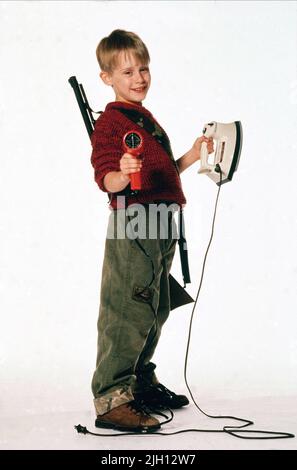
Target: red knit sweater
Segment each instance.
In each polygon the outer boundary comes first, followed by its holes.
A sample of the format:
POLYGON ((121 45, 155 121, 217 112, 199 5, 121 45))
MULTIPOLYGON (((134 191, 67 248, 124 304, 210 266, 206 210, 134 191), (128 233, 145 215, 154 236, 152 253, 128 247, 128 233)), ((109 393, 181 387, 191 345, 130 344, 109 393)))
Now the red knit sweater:
MULTIPOLYGON (((137 200, 134 195, 127 197, 126 203, 129 205, 136 202, 141 203, 151 203, 162 200, 174 202, 183 206, 187 203, 183 192, 179 174, 169 156, 161 144, 148 132, 133 122, 120 112, 118 108, 136 109, 159 125, 153 116, 144 106, 117 101, 107 104, 105 110, 96 121, 94 131, 91 137, 92 148, 91 161, 95 171, 94 178, 101 190, 107 192, 107 189, 104 187, 103 180, 106 174, 113 171, 120 171, 120 166, 119 162, 124 152, 122 144, 122 139, 125 133, 134 129, 139 129, 144 139, 144 150, 142 155, 144 158, 141 174, 142 188, 137 195, 137 200)), ((109 208, 118 209, 116 196, 122 193, 108 193, 111 199, 109 208)))

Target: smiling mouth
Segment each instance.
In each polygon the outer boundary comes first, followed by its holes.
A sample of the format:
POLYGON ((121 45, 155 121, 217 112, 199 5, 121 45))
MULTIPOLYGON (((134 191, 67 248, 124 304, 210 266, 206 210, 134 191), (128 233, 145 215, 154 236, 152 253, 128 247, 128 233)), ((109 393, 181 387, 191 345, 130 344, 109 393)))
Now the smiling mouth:
POLYGON ((146 86, 142 86, 144 87, 139 87, 131 90, 138 92, 141 92, 145 90, 146 88, 146 86))

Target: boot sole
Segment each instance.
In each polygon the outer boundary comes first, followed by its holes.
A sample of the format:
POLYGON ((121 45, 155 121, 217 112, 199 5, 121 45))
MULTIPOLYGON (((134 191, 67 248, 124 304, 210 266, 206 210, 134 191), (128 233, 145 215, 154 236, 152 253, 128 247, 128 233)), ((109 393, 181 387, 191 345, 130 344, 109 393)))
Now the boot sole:
POLYGON ((128 427, 122 426, 112 423, 103 422, 96 418, 95 422, 95 426, 99 428, 112 429, 121 431, 126 432, 130 431, 133 432, 148 433, 157 431, 162 426, 158 425, 145 427, 128 427))
POLYGON ((165 404, 155 403, 143 402, 144 406, 147 406, 148 408, 163 409, 167 409, 169 408, 173 410, 174 409, 179 409, 185 406, 187 406, 189 405, 189 401, 188 403, 178 404, 165 404))

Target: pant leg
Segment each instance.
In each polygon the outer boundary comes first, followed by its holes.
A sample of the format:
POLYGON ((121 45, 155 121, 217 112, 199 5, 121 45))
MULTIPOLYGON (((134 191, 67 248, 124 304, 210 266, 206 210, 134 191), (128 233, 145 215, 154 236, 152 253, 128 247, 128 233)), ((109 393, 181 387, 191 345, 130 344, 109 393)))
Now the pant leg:
POLYGON ((134 388, 135 391, 144 389, 148 385, 159 383, 157 377, 154 371, 156 366, 151 361, 159 340, 160 338, 162 328, 170 313, 170 300, 169 279, 169 275, 176 248, 176 240, 173 239, 169 244, 168 248, 163 255, 162 262, 162 266, 163 268, 160 281, 160 291, 158 308, 157 313, 157 322, 155 322, 149 334, 145 345, 140 356, 136 366, 136 382, 134 388))
MULTIPOLYGON (((102 414, 117 406, 133 399, 133 390, 136 380, 135 369, 140 356, 146 344, 147 339, 155 321, 154 310, 156 313, 159 303, 160 284, 163 270, 162 259, 164 251, 164 240, 147 238, 139 240, 142 246, 153 261, 155 277, 151 285, 152 273, 151 260, 140 250, 135 241, 127 238, 121 239, 106 239, 102 274, 98 328, 98 350, 96 368, 92 382, 92 388, 95 406, 97 414, 102 414), (145 292, 146 296, 139 295, 149 283, 150 287, 145 292)), ((120 210, 110 213, 108 229, 118 220, 120 210)))

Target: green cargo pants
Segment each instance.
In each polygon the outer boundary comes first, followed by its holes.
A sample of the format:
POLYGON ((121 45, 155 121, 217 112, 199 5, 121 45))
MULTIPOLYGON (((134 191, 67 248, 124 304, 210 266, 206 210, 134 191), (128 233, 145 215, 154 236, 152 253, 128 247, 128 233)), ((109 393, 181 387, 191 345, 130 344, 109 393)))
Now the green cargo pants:
POLYGON ((134 204, 125 209, 112 210, 109 217, 102 272, 98 326, 98 346, 96 368, 92 381, 95 409, 97 415, 103 414, 124 403, 133 400, 133 391, 144 388, 146 384, 159 383, 154 371, 155 365, 151 361, 160 336, 162 327, 170 312, 169 282, 168 278, 175 251, 177 239, 177 229, 174 217, 176 204, 169 206, 152 204, 144 205, 134 204), (158 209, 153 216, 151 210, 153 206, 158 209), (132 227, 131 220, 138 222, 132 227), (137 240, 141 244, 142 250, 137 243, 137 240))

